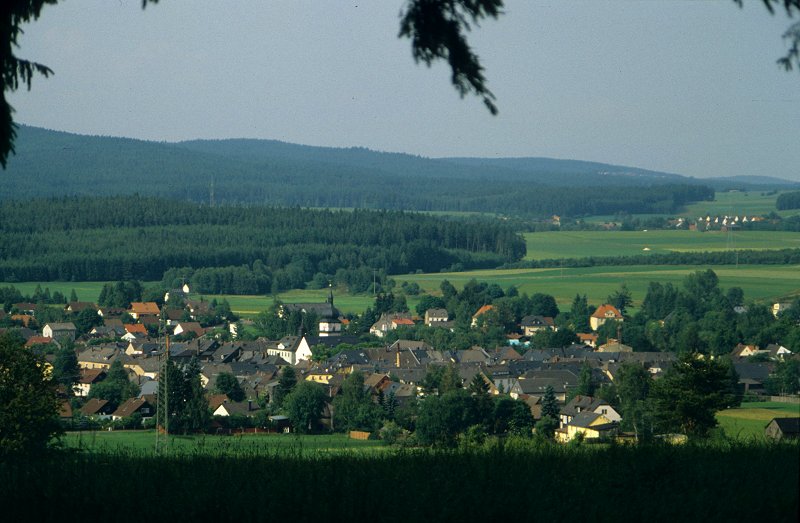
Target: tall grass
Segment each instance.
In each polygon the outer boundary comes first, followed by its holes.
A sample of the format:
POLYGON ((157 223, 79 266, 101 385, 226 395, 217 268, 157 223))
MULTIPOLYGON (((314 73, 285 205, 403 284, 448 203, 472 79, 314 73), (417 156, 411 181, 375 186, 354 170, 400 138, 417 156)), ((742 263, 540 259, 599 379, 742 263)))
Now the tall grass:
POLYGON ((16 507, 27 520, 75 520, 85 517, 118 521, 139 521, 151 519, 287 520, 410 521, 504 520, 523 521, 687 521, 795 521, 798 511, 800 447, 796 444, 745 444, 726 441, 700 445, 640 447, 626 446, 557 446, 514 441, 471 450, 440 451, 413 449, 374 454, 358 453, 309 453, 214 457, 199 452, 174 456, 132 455, 125 453, 63 453, 33 461, 0 463, 0 499, 5 507, 16 507))

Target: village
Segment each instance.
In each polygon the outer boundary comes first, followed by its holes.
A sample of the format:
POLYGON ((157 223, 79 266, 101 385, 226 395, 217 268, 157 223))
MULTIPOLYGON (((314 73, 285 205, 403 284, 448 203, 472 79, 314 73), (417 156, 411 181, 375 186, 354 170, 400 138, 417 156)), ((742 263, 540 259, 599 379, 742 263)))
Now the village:
MULTIPOLYGON (((506 343, 488 347, 475 346, 462 350, 442 349, 422 340, 406 339, 396 333, 410 333, 416 326, 452 331, 457 327, 445 308, 428 308, 422 316, 406 312, 385 312, 369 329, 369 336, 347 334, 347 320, 334 305, 333 290, 325 303, 281 304, 277 315, 305 314, 317 322, 311 333, 300 332, 277 339, 244 339, 237 334, 252 321, 222 321, 214 326, 206 324, 215 303, 191 299, 188 285, 167 292, 163 301, 174 305, 169 309, 154 302, 132 302, 128 309, 102 307, 90 302, 68 302, 64 307, 65 314, 97 314, 102 320, 80 335, 74 322, 49 322, 36 331, 24 325, 36 325, 36 304, 14 303, 8 316, 31 350, 49 347, 45 358, 58 367, 56 348, 71 347, 79 370, 72 387, 63 387, 61 417, 67 430, 153 427, 158 406, 159 382, 167 360, 181 369, 195 362, 208 407, 210 432, 254 431, 289 432, 298 429, 280 404, 287 391, 280 390, 288 370, 298 382, 309 381, 324 390, 325 401, 312 431, 337 430, 336 400, 349 376, 359 373, 366 398, 393 413, 418 405, 426 396, 437 395, 443 371, 455 376, 455 386, 524 404, 530 416, 528 432, 546 416, 558 418, 551 435, 558 441, 604 441, 634 437, 630 424, 624 425, 619 403, 599 392, 620 384, 619 375, 632 365, 656 381, 679 360, 675 352, 641 351, 607 335, 598 344, 598 330, 613 324, 612 332, 620 333, 626 317, 615 305, 602 304, 586 319, 590 331, 577 333, 576 342, 563 347, 530 348, 530 340, 541 332, 555 333, 559 328, 552 316, 524 315, 514 329, 503 333, 506 343), (124 398, 99 392, 105 379, 121 368, 130 385, 124 398), (182 308, 173 307, 179 299, 182 308)), ((757 345, 738 343, 724 357, 733 364, 740 398, 769 398, 774 392, 769 386, 777 365, 798 357, 781 344, 757 345)), ((783 419, 769 425, 774 437, 797 437, 797 422, 783 419)), ((489 304, 479 307, 470 318, 469 329, 482 329, 495 306, 489 304)), ((377 437, 378 425, 351 431, 352 437, 377 437)), ((775 318, 794 305, 780 302, 771 307, 775 318)))

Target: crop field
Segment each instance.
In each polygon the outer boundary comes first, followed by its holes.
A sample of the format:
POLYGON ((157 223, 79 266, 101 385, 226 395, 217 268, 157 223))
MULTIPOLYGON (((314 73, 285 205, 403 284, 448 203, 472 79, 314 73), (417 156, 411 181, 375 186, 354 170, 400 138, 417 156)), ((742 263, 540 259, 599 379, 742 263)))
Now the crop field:
POLYGON ((34 521, 70 520, 87 517, 114 521, 183 520, 266 521, 307 521, 320 519, 388 522, 500 520, 539 521, 569 521, 579 514, 592 521, 637 521, 643 518, 659 521, 797 521, 799 476, 798 444, 765 445, 753 442, 649 447, 536 444, 533 440, 512 440, 493 447, 447 451, 420 449, 354 454, 292 454, 216 456, 200 453, 177 455, 143 455, 131 452, 101 453, 74 452, 0 463, 0 501, 10 514, 15 508, 26 511, 17 520, 34 521), (742 488, 743 477, 752 479, 742 488), (555 493, 568 493, 569 500, 555 493))
POLYGON ((754 439, 759 441, 765 439, 764 432, 765 426, 775 417, 800 417, 800 404, 793 404, 774 402, 756 402, 754 403, 742 403, 741 407, 717 412, 717 420, 727 436, 742 439, 754 439))
MULTIPOLYGON (((227 436, 205 435, 174 435, 169 438, 168 451, 175 454, 199 454, 211 456, 268 456, 278 454, 302 455, 315 454, 379 452, 388 448, 379 440, 355 440, 341 434, 307 436, 295 434, 244 434, 227 436)), ((153 454, 155 450, 156 436, 154 430, 141 430, 139 431, 100 431, 70 432, 65 435, 62 441, 65 447, 85 450, 92 453, 107 453, 130 452, 143 455, 153 454)))
POLYGON ((651 231, 563 231, 528 233, 524 234, 527 246, 526 259, 553 259, 584 258, 592 256, 621 256, 655 254, 663 254, 672 252, 709 251, 731 251, 735 249, 772 250, 790 248, 800 248, 800 233, 792 232, 784 232, 738 231, 730 233, 718 231, 703 232, 683 230, 653 230, 651 231))
POLYGON ((586 294, 590 303, 600 304, 624 282, 631 291, 635 308, 644 298, 649 282, 654 281, 679 285, 687 275, 698 270, 713 269, 719 278, 722 289, 738 286, 744 290, 746 299, 766 301, 775 298, 800 294, 800 266, 784 266, 629 266, 571 268, 490 270, 447 273, 404 275, 394 276, 397 281, 417 282, 420 287, 433 294, 439 293, 439 285, 445 278, 458 289, 471 279, 499 284, 504 289, 514 285, 521 292, 532 294, 537 292, 553 295, 560 306, 568 308, 576 294, 586 294))

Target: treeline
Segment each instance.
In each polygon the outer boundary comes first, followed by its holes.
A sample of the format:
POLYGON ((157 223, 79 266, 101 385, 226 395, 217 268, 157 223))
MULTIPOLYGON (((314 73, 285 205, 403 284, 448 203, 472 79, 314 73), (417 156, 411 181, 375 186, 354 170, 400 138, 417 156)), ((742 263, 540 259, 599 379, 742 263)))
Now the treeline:
POLYGON ((800 191, 794 191, 785 193, 779 195, 776 201, 776 206, 778 210, 800 209, 800 191))
POLYGON ((500 268, 508 269, 531 268, 557 268, 562 267, 573 268, 599 266, 663 265, 731 265, 735 264, 752 265, 785 265, 800 264, 800 249, 782 249, 778 250, 738 250, 694 252, 678 252, 641 255, 617 256, 594 256, 578 258, 527 260, 507 264, 500 268))
POLYGON ((491 268, 518 260, 525 254, 525 241, 502 221, 482 219, 449 219, 396 211, 335 211, 257 206, 212 206, 137 196, 95 198, 69 198, 5 202, 0 205, 0 218, 5 228, 0 240, 0 281, 47 281, 160 280, 169 269, 189 267, 202 292, 257 293, 304 287, 308 282, 338 279, 355 285, 372 279, 373 269, 382 273, 435 272, 445 269, 491 268))

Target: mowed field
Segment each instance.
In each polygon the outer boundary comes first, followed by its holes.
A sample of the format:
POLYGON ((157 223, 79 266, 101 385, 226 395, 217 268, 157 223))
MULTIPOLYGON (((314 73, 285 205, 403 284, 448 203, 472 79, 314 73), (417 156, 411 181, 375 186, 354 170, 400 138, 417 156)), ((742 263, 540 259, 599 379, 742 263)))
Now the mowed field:
POLYGON ((446 279, 459 289, 471 279, 499 284, 504 289, 514 285, 521 292, 532 294, 538 292, 553 295, 562 309, 568 308, 576 294, 586 294, 589 302, 599 305, 605 301, 607 296, 619 288, 620 284, 625 283, 632 294, 635 307, 639 306, 651 281, 680 285, 686 276, 698 270, 713 269, 719 278, 722 289, 737 286, 743 288, 747 300, 769 301, 778 297, 800 295, 800 265, 783 266, 624 266, 573 268, 492 270, 429 274, 401 275, 393 277, 399 282, 406 281, 416 282, 429 293, 438 293, 441 281, 446 279))
POLYGON ((738 231, 730 233, 718 231, 703 232, 683 230, 653 230, 651 231, 562 231, 527 233, 523 234, 527 244, 527 259, 555 259, 584 258, 592 256, 620 256, 662 254, 674 252, 709 251, 729 251, 746 249, 761 250, 772 250, 790 248, 800 248, 800 233, 792 232, 782 232, 738 231))
POLYGON ((793 404, 774 402, 758 402, 756 403, 742 403, 741 407, 718 412, 716 416, 721 427, 727 436, 739 439, 751 439, 761 440, 765 439, 764 432, 765 427, 773 418, 782 417, 800 417, 800 404, 793 404))

